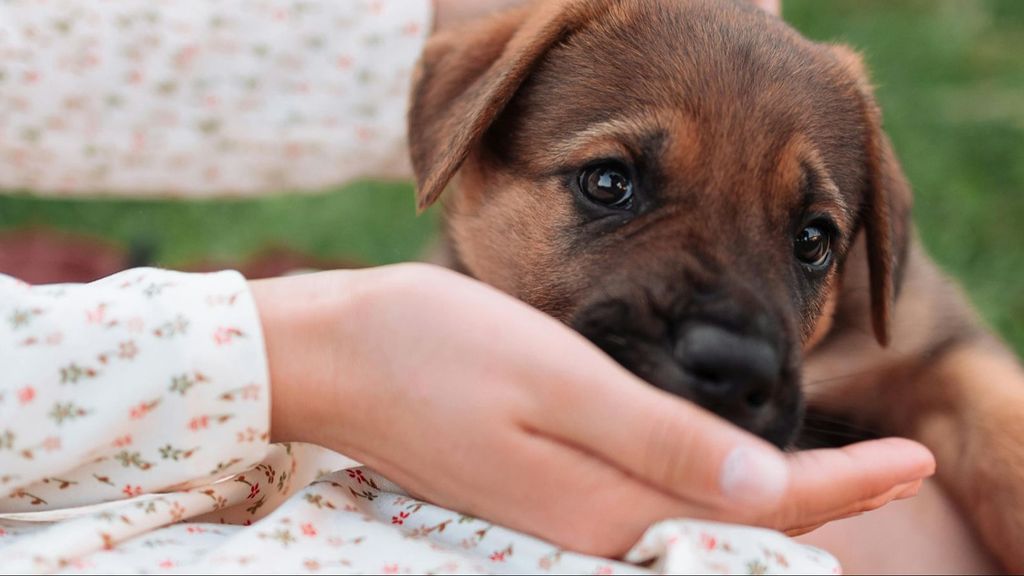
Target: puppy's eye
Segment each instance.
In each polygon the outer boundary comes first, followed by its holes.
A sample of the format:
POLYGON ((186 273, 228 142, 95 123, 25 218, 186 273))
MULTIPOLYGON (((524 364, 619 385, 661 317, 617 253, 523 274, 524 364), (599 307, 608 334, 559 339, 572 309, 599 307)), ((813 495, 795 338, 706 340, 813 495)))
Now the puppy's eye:
POLYGON ((831 228, 825 221, 817 220, 805 226, 794 240, 794 251, 796 258, 812 269, 821 270, 828 266, 831 260, 831 228))
POLYGON ((604 206, 616 208, 630 208, 633 198, 633 184, 632 179, 627 168, 618 162, 608 162, 584 168, 579 174, 579 188, 591 201, 604 206))

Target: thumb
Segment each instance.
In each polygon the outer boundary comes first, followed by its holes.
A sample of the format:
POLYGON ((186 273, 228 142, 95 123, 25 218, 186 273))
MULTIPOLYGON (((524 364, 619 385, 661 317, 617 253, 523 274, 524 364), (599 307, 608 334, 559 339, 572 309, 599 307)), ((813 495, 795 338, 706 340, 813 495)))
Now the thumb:
POLYGON ((648 385, 609 360, 607 364, 595 363, 587 365, 587 373, 567 376, 560 385, 551 387, 533 425, 539 431, 590 452, 641 480, 675 496, 722 511, 768 512, 777 509, 790 481, 790 469, 783 453, 770 444, 693 404, 648 385))

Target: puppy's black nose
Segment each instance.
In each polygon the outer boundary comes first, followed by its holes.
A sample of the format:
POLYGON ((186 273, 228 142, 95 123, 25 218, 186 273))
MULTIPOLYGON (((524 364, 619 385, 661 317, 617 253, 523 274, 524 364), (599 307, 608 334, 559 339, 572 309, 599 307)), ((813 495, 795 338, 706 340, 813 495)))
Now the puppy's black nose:
POLYGON ((765 339, 739 334, 719 326, 704 323, 688 324, 681 332, 674 351, 677 360, 692 380, 692 386, 702 403, 743 426, 758 418, 774 397, 776 386, 781 377, 782 365, 780 355, 772 344, 765 339))

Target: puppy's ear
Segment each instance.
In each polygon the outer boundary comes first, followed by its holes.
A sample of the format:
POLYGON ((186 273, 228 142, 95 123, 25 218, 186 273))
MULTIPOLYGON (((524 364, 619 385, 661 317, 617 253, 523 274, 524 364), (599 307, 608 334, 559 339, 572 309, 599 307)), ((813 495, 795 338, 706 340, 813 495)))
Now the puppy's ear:
POLYGON ((856 52, 846 46, 832 46, 836 58, 856 77, 862 104, 865 127, 866 178, 862 214, 865 229, 870 277, 873 328, 877 341, 884 346, 889 343, 893 310, 900 286, 909 243, 912 192, 887 135, 883 130, 881 111, 874 97, 862 59, 856 52))
POLYGON ((533 2, 529 7, 499 14, 487 20, 435 36, 427 45, 415 77, 408 123, 410 153, 417 181, 417 204, 421 211, 434 203, 470 153, 507 105, 534 68, 552 46, 582 24, 585 18, 584 2, 576 0, 533 2))

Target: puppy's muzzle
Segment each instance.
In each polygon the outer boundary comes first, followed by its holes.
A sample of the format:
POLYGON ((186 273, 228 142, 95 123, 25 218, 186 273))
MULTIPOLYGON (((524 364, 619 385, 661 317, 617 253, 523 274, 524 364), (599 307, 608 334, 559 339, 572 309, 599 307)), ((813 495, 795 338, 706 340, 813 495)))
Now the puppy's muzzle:
POLYGON ((670 305, 660 305, 645 291, 641 294, 624 294, 589 304, 581 308, 570 324, 624 366, 656 387, 690 400, 781 447, 788 445, 793 439, 801 421, 802 402, 799 386, 799 363, 798 352, 784 327, 753 298, 705 297, 678 297, 670 305))

